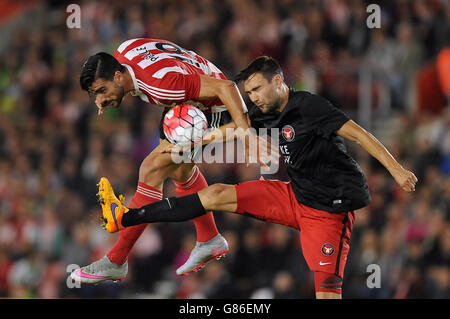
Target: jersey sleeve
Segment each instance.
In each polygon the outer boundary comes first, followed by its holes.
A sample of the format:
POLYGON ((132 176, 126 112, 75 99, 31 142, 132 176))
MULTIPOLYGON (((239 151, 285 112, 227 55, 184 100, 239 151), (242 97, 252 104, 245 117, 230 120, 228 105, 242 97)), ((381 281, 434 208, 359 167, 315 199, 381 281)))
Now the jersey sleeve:
POLYGON ((312 125, 314 132, 318 135, 328 139, 350 119, 344 112, 336 107, 326 99, 314 94, 305 99, 301 109, 302 114, 306 120, 312 125))

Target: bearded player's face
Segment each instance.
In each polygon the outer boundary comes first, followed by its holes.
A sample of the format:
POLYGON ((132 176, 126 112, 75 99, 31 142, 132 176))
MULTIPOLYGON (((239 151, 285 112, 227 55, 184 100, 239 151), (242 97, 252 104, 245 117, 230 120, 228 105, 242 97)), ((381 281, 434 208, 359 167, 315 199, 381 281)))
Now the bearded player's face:
POLYGON ((109 107, 107 106, 117 107, 120 105, 124 95, 124 88, 120 85, 115 82, 116 81, 106 80, 99 78, 92 84, 89 91, 95 95, 95 102, 97 106, 104 108, 109 107))
POLYGON ((244 88, 245 92, 249 97, 252 102, 265 114, 272 113, 276 113, 279 108, 281 104, 281 99, 277 85, 277 81, 275 81, 275 75, 269 82, 262 73, 257 72, 251 75, 248 79, 244 81, 244 88))

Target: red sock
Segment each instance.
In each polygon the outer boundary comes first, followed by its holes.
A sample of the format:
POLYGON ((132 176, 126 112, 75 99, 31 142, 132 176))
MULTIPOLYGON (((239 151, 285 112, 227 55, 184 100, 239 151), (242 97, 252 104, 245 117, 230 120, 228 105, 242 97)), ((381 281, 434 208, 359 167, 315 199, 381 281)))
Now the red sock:
MULTIPOLYGON (((218 234, 218 230, 215 223, 214 217, 212 212, 209 212, 204 215, 193 219, 195 226, 197 234, 197 242, 204 242, 208 241, 214 237, 218 234)), ((174 182, 176 186, 176 192, 179 197, 195 193, 209 186, 208 185, 204 177, 196 165, 193 175, 189 179, 189 180, 183 183, 174 182)))
MULTIPOLYGON (((119 232, 119 238, 117 242, 107 255, 111 262, 121 265, 126 261, 129 253, 137 240, 145 229, 148 224, 139 225, 128 227, 119 232)), ((129 203, 129 208, 138 208, 160 200, 162 200, 163 194, 159 189, 149 186, 139 181, 136 193, 129 203)))

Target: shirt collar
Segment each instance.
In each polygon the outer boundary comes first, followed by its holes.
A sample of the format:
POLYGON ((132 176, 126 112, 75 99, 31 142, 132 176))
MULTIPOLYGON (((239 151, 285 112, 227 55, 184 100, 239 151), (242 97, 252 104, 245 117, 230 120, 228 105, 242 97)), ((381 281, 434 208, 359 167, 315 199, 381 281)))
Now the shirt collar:
POLYGON ((134 93, 132 90, 131 94, 134 96, 139 92, 140 92, 135 75, 133 70, 130 66, 126 64, 121 64, 125 67, 126 67, 133 81, 134 89, 134 93))

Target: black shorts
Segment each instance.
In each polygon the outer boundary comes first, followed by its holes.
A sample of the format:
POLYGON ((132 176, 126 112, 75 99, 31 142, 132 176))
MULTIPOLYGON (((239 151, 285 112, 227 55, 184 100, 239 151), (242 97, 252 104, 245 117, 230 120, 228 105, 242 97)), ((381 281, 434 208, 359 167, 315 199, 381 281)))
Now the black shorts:
MULTIPOLYGON (((228 111, 225 110, 225 111, 213 113, 205 114, 208 124, 208 130, 215 129, 219 127, 229 123, 232 122, 232 118, 228 111)), ((160 139, 167 140, 163 130, 163 123, 165 114, 172 108, 166 107, 162 113, 159 128, 160 139)))

